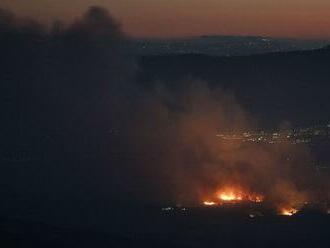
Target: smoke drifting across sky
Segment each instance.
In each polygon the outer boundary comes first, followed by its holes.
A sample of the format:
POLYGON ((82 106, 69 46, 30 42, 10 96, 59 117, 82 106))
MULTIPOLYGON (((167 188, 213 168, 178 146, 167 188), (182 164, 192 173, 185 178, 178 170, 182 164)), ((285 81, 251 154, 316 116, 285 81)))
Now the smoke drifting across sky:
POLYGON ((260 35, 278 37, 311 38, 330 38, 329 20, 330 4, 328 0, 252 0, 248 1, 244 0, 225 0, 221 1, 213 0, 173 0, 169 1, 141 0, 127 0, 123 1, 113 0, 73 0, 69 2, 65 1, 39 0, 28 1, 24 0, 1 0, 1 7, 8 8, 20 14, 47 21, 59 18, 69 21, 76 17, 90 5, 102 5, 109 9, 123 24, 125 31, 134 36, 145 37, 174 37, 192 35, 223 34, 230 35, 260 35))
POLYGON ((170 89, 159 83, 147 88, 135 82, 134 76, 138 68, 129 50, 129 42, 117 24, 104 8, 92 7, 80 18, 67 27, 57 23, 49 30, 31 20, 23 20, 4 10, 0 11, 1 77, 3 90, 1 90, 2 108, 1 148, 3 152, 28 151, 33 161, 24 166, 2 166, 0 175, 3 183, 2 199, 7 199, 1 207, 3 213, 18 208, 27 208, 33 212, 51 208, 69 210, 69 204, 81 209, 86 205, 90 209, 99 208, 100 201, 110 206, 121 203, 130 203, 128 205, 178 203, 192 205, 199 204, 204 197, 212 195, 218 188, 227 185, 236 185, 264 195, 269 202, 301 206, 304 202, 320 195, 322 199, 329 198, 326 185, 320 179, 316 183, 310 163, 312 159, 307 148, 285 144, 269 146, 243 144, 234 142, 223 143, 215 136, 218 132, 241 131, 249 127, 251 117, 237 104, 233 95, 220 89, 211 89, 207 83, 192 79, 176 82, 178 86, 170 89))

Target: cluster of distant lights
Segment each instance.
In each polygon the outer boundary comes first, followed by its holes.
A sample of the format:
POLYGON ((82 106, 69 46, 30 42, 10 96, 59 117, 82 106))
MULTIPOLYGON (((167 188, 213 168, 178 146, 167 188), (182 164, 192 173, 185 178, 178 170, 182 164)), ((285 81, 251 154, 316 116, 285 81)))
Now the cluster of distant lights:
MULTIPOLYGON (((299 209, 292 207, 285 207, 278 209, 277 214, 281 216, 286 216, 290 217, 296 215, 299 211, 299 209)), ((184 207, 179 208, 175 207, 164 207, 160 209, 163 210, 161 211, 168 212, 177 211, 184 212, 188 211, 188 208, 184 207)), ((204 200, 203 205, 207 207, 217 206, 222 205, 215 202, 209 201, 205 201, 204 200)), ((252 212, 247 215, 251 218, 253 218, 265 216, 262 213, 257 211, 258 212, 252 212)), ((330 207, 328 210, 327 208, 326 214, 330 215, 330 207)))
MULTIPOLYGON (((279 208, 278 215, 287 216, 292 216, 298 213, 299 210, 295 208, 291 207, 284 207, 280 209, 279 208)), ((204 201, 203 204, 205 206, 217 206, 222 204, 219 204, 219 203, 211 201, 204 201)), ((249 216, 250 218, 254 218, 258 216, 264 216, 260 213, 259 212, 255 213, 250 213, 249 216)), ((161 209, 163 210, 161 211, 173 211, 176 209, 172 207, 166 207, 161 209)), ((185 208, 178 209, 182 211, 186 211, 189 209, 185 208)), ((326 214, 330 214, 330 209, 328 209, 326 214)), ((227 200, 231 202, 233 200, 227 200)))
MULTIPOLYGON (((279 215, 286 216, 292 216, 298 213, 298 209, 288 207, 286 208, 280 209, 278 212, 279 215)), ((172 207, 165 207, 161 209, 161 210, 165 212, 180 211, 184 211, 182 212, 188 211, 188 208, 179 208, 179 209, 172 207)), ((218 204, 219 203, 213 202, 204 201, 203 204, 206 206, 217 206, 218 204)), ((254 213, 250 213, 248 216, 251 218, 254 218, 259 216, 263 216, 263 214, 262 214, 258 212, 254 213)), ((327 212, 327 214, 330 214, 330 208, 327 212)))
POLYGON ((164 207, 162 208, 161 209, 161 210, 166 212, 173 211, 179 209, 181 211, 186 211, 189 209, 184 207, 180 208, 168 207, 164 207))
POLYGON ((215 135, 224 140, 230 140, 232 141, 237 140, 245 142, 249 142, 266 143, 272 144, 289 141, 293 144, 310 143, 312 142, 312 136, 330 136, 329 127, 330 129, 330 124, 319 127, 314 127, 304 128, 293 130, 288 130, 279 132, 275 132, 271 133, 265 131, 255 132, 245 132, 241 134, 221 134, 215 135))

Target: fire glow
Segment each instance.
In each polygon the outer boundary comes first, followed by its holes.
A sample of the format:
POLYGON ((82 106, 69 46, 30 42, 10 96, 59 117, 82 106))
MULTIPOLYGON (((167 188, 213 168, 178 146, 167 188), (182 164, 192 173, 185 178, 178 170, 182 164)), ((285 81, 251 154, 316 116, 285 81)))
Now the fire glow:
POLYGON ((227 202, 236 202, 245 201, 258 202, 262 202, 264 197, 261 195, 240 189, 240 188, 231 187, 227 187, 220 190, 216 193, 217 197, 220 201, 227 202))
POLYGON ((225 203, 236 203, 240 202, 247 201, 258 203, 262 202, 264 198, 263 196, 255 193, 251 193, 248 191, 241 190, 240 188, 230 187, 226 187, 221 189, 216 192, 215 197, 212 201, 208 200, 203 202, 204 205, 209 206, 225 203))
POLYGON ((287 216, 292 216, 298 212, 298 210, 294 208, 290 207, 286 207, 288 208, 282 208, 280 211, 280 215, 287 216))
POLYGON ((222 192, 219 192, 218 194, 218 198, 222 201, 242 201, 243 199, 242 195, 240 195, 242 194, 237 192, 231 191, 226 191, 222 192))
POLYGON ((216 203, 212 201, 205 201, 202 203, 206 206, 213 206, 217 204, 218 203, 216 203))

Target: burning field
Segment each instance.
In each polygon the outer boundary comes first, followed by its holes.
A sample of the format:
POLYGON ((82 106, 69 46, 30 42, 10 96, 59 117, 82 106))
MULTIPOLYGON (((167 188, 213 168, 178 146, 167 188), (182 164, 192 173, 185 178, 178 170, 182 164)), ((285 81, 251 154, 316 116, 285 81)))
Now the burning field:
POLYGON ((226 187, 217 191, 214 198, 214 201, 207 200, 203 202, 206 206, 209 203, 219 204, 226 203, 235 203, 245 201, 249 201, 257 203, 262 202, 264 198, 265 197, 257 193, 247 192, 240 188, 234 187, 226 187))
POLYGON ((235 204, 250 203, 267 205, 279 214, 289 216, 297 213, 307 205, 321 205, 324 212, 330 199, 329 182, 327 175, 317 174, 315 168, 315 161, 308 146, 302 144, 296 145, 286 142, 273 144, 257 143, 247 143, 240 140, 229 140, 219 139, 216 134, 228 132, 233 133, 251 128, 254 122, 252 116, 240 107, 233 96, 222 90, 211 89, 206 83, 197 81, 185 83, 184 90, 170 93, 164 89, 151 97, 148 101, 152 102, 146 109, 146 104, 138 105, 138 120, 145 120, 135 127, 134 133, 130 132, 134 145, 134 153, 138 151, 141 156, 138 160, 139 164, 131 173, 136 169, 136 173, 141 176, 143 185, 147 185, 147 195, 160 203, 169 202, 185 206, 193 206, 218 207, 228 204, 235 204))
MULTIPOLYGON (((202 205, 209 207, 216 206, 221 207, 221 206, 230 204, 235 205, 242 205, 250 202, 250 206, 255 207, 258 205, 263 207, 265 203, 265 196, 254 192, 245 191, 238 187, 226 187, 219 190, 214 194, 213 198, 209 198, 209 199, 202 202, 202 205)), ((300 209, 293 206, 288 205, 284 205, 278 204, 280 205, 272 205, 271 208, 279 215, 288 216, 292 216, 298 213, 300 209)), ((250 216, 251 218, 256 216, 256 214, 251 213, 250 216)), ((257 212, 258 216, 260 212, 257 212)), ((307 205, 307 202, 304 204, 307 205)), ((266 204, 267 206, 267 201, 266 204)))
POLYGON ((291 216, 297 214, 300 209, 307 206, 308 202, 294 206, 295 205, 285 204, 287 205, 281 204, 276 205, 267 202, 267 198, 263 195, 253 192, 248 191, 236 186, 236 187, 230 186, 232 187, 227 186, 217 191, 213 196, 202 202, 202 205, 212 207, 216 206, 220 207, 227 204, 233 204, 237 205, 249 203, 253 206, 262 205, 266 204, 272 208, 278 215, 291 216))
MULTIPOLYGON (((238 187, 226 187, 219 190, 214 194, 213 198, 209 198, 201 203, 202 205, 210 207, 215 207, 216 206, 220 207, 227 204, 238 205, 249 203, 253 206, 258 206, 256 205, 262 206, 265 204, 267 205, 267 198, 265 203, 265 196, 254 192, 245 191, 238 187)), ((291 216, 297 214, 302 207, 306 207, 307 203, 305 201, 305 206, 301 206, 300 208, 296 208, 296 206, 285 205, 281 204, 277 205, 272 205, 271 203, 271 207, 278 215, 291 216)), ((255 217, 255 214, 250 214, 250 217, 255 217)))

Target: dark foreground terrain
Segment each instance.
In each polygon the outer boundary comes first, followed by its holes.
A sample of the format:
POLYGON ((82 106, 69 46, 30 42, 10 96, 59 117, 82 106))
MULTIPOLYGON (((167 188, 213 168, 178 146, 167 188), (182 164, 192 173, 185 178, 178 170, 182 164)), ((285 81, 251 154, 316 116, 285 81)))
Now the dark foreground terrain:
POLYGON ((94 229, 84 229, 69 227, 64 228, 29 220, 1 218, 0 222, 1 247, 330 247, 329 229, 330 225, 330 215, 310 212, 302 213, 291 217, 268 214, 251 218, 246 210, 241 209, 227 210, 215 208, 206 208, 204 209, 190 209, 184 210, 180 209, 169 211, 132 211, 111 217, 108 221, 108 226, 98 230, 94 229))

